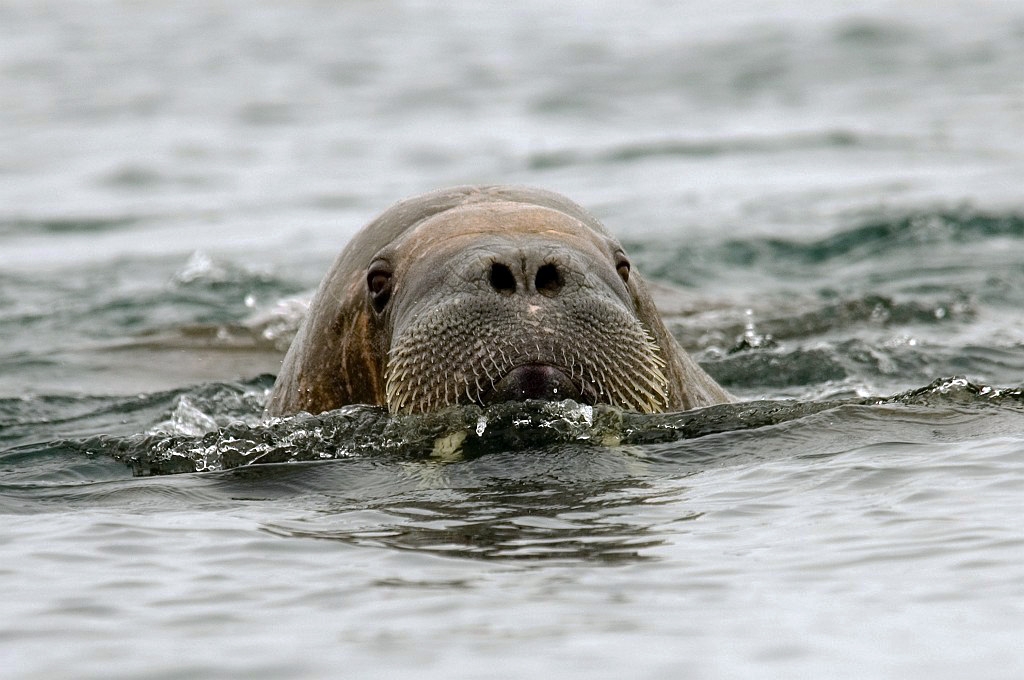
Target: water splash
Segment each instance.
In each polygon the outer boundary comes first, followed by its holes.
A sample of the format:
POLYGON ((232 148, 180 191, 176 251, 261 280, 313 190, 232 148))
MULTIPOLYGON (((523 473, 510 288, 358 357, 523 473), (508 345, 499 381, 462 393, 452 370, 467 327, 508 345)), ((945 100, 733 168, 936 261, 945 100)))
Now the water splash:
POLYGON ((927 386, 888 397, 851 398, 810 402, 792 401, 759 401, 725 404, 680 413, 640 414, 603 406, 591 407, 570 402, 509 402, 488 407, 460 406, 429 414, 392 416, 380 407, 351 406, 318 415, 300 414, 256 424, 237 422, 194 435, 194 430, 209 428, 214 417, 197 411, 191 399, 180 399, 168 423, 143 435, 123 437, 98 436, 76 443, 78 450, 110 456, 127 464, 139 476, 223 470, 244 466, 273 463, 299 463, 362 456, 377 456, 449 462, 499 452, 554 449, 567 444, 578 446, 644 446, 772 426, 843 408, 994 409, 1024 415, 1024 388, 993 388, 958 377, 938 380, 927 386))

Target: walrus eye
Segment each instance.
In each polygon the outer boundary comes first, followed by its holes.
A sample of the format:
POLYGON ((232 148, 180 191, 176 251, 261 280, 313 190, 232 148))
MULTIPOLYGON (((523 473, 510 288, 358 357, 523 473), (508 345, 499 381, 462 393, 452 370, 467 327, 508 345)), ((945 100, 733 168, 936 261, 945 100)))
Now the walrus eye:
POLYGON ((367 286, 373 307, 378 313, 383 311, 389 300, 391 295, 392 285, 392 271, 389 263, 380 261, 372 263, 367 274, 367 286))
POLYGON ((625 284, 628 282, 630 270, 630 262, 623 257, 620 257, 616 265, 616 269, 618 274, 625 284))

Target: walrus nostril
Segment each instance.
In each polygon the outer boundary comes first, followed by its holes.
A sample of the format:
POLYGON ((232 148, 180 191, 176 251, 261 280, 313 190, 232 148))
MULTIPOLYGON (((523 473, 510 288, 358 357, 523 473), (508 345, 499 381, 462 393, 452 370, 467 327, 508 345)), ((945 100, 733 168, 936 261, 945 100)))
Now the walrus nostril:
POLYGON ((499 292, 505 294, 511 294, 515 292, 517 287, 515 277, 509 267, 501 263, 494 262, 491 266, 489 281, 492 287, 499 292))
POLYGON ((556 265, 552 264, 545 264, 538 269, 535 279, 535 287, 538 292, 547 296, 553 296, 557 294, 563 286, 563 281, 561 273, 556 265))

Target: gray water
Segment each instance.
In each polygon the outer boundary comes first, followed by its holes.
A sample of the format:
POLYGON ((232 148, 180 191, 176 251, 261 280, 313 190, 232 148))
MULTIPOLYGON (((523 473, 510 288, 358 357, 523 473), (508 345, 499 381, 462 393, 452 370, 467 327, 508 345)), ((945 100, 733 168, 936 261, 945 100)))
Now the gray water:
POLYGON ((13 678, 552 677, 1020 678, 1024 673, 1024 8, 1019 2, 534 2, 161 2, 0 0, 0 676, 13 678), (622 239, 677 337, 743 404, 652 417, 564 404, 466 408, 431 417, 396 419, 368 406, 262 424, 261 407, 312 289, 350 235, 392 201, 459 183, 522 183, 560 191, 593 211, 622 239))

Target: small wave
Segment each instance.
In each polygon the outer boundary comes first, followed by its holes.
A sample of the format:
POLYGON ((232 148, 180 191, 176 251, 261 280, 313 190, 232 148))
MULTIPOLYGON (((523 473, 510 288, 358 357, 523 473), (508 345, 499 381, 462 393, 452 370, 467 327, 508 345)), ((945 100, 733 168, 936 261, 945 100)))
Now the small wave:
POLYGON ((174 284, 181 286, 193 284, 201 284, 212 285, 229 283, 233 284, 238 283, 264 282, 273 278, 270 271, 242 266, 227 260, 216 260, 202 251, 195 251, 188 260, 174 275, 172 280, 174 284))
POLYGON ((720 313, 714 319, 677 317, 667 319, 670 328, 684 346, 697 347, 704 345, 699 338, 712 336, 725 340, 730 354, 744 350, 773 347, 778 341, 800 339, 853 328, 884 328, 911 325, 930 325, 969 321, 977 316, 977 305, 971 300, 963 296, 944 297, 928 300, 921 299, 901 300, 885 295, 868 294, 858 297, 825 302, 812 309, 798 309, 787 314, 754 319, 753 310, 737 310, 732 314, 720 313))
MULTIPOLYGON (((122 341, 130 337, 145 342, 153 336, 181 334, 194 340, 220 332, 229 335, 238 327, 258 341, 279 350, 299 324, 304 313, 303 286, 270 270, 207 257, 199 252, 174 270, 163 260, 137 262, 118 260, 93 267, 77 268, 57 276, 26 273, 0 273, 0 325, 28 337, 59 338, 68 344, 81 344, 98 339, 122 341), (67 342, 68 332, 77 333, 76 342, 67 342)), ((38 348, 36 343, 28 346, 29 351, 38 348)))
POLYGON ((996 406, 1024 412, 1024 387, 1011 387, 1001 388, 974 383, 963 377, 951 377, 939 379, 924 387, 907 391, 889 398, 866 400, 867 404, 881 404, 888 403, 927 407, 942 406, 996 406))
MULTIPOLYGON (((248 316, 236 321, 184 324, 177 327, 145 330, 135 337, 116 344, 118 348, 179 349, 199 350, 206 349, 266 350, 281 355, 286 352, 307 314, 310 299, 309 295, 279 297, 267 306, 255 310, 248 316)), ((256 307, 255 297, 249 293, 245 299, 246 306, 256 307)))
POLYGON ((700 158, 727 155, 780 153, 795 150, 843 147, 882 147, 890 149, 899 146, 909 147, 913 140, 877 135, 871 135, 844 129, 773 136, 683 140, 661 140, 646 142, 632 142, 597 150, 568 149, 536 153, 529 157, 527 163, 531 170, 546 170, 570 166, 600 164, 619 164, 660 157, 696 157, 700 158))
POLYGON ((913 338, 899 338, 888 343, 871 343, 858 339, 817 341, 812 344, 742 351, 706 359, 701 362, 717 381, 732 389, 810 388, 823 383, 855 380, 865 384, 903 384, 920 382, 940 373, 966 372, 991 378, 1019 373, 1024 369, 1024 358, 1019 350, 969 346, 950 347, 918 342, 913 338))
POLYGON ((854 262, 874 261, 878 258, 906 257, 906 251, 914 251, 913 262, 918 265, 922 246, 945 244, 972 244, 989 239, 1024 239, 1024 216, 1016 213, 995 213, 964 208, 957 210, 922 211, 869 218, 856 225, 819 239, 807 240, 768 238, 733 239, 718 243, 696 244, 688 242, 684 246, 667 248, 665 243, 629 243, 630 250, 649 256, 652 261, 651 275, 678 283, 689 283, 678 278, 691 270, 701 272, 730 271, 737 267, 761 267, 775 273, 786 273, 794 269, 806 276, 808 266, 829 265, 839 259, 845 267, 854 262))
POLYGON ((183 413, 191 408, 202 414, 200 420, 212 430, 236 422, 242 422, 256 425, 261 419, 267 393, 274 380, 272 375, 262 375, 244 382, 207 383, 184 391, 180 389, 128 396, 31 396, 0 399, 0 446, 13 447, 28 445, 44 430, 52 437, 75 438, 104 435, 116 438, 131 435, 148 426, 149 433, 180 434, 187 432, 198 434, 197 429, 185 430, 187 416, 183 413))
POLYGON ((1024 216, 1016 214, 1000 214, 980 212, 965 208, 957 211, 922 212, 896 217, 882 217, 822 239, 805 243, 770 239, 763 241, 771 257, 797 261, 806 264, 819 264, 838 258, 854 257, 862 259, 889 252, 893 248, 918 248, 925 244, 970 242, 979 239, 1003 238, 1024 239, 1024 216))

